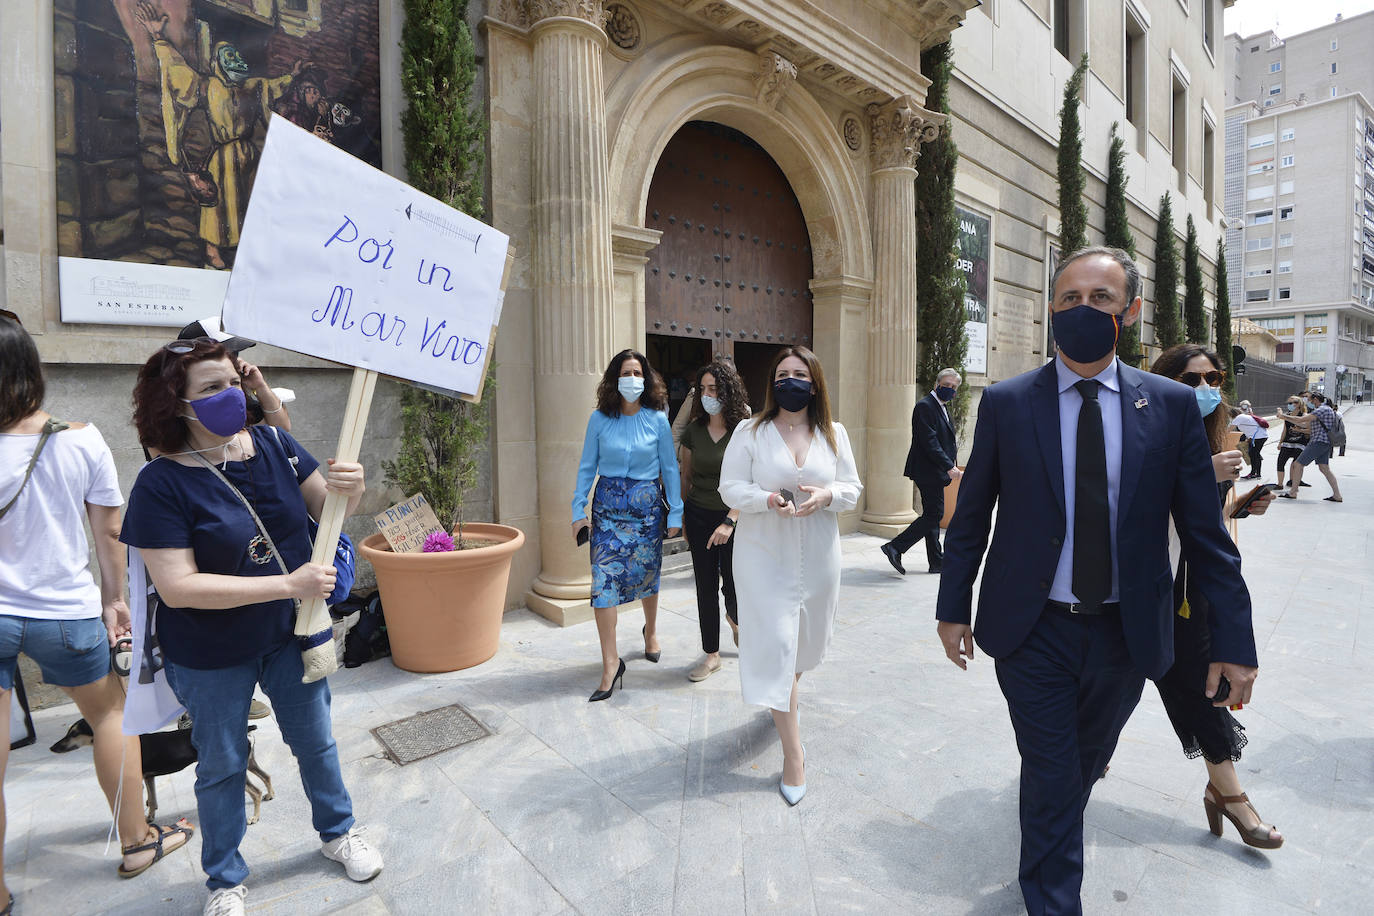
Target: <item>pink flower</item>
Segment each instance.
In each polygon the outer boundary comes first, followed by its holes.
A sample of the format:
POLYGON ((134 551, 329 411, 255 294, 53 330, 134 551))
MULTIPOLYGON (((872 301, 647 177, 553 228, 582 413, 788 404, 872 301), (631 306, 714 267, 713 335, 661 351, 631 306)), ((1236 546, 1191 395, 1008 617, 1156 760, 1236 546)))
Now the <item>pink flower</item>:
POLYGON ((422 548, 422 552, 449 552, 455 549, 453 538, 448 533, 441 530, 430 533, 426 538, 422 548))

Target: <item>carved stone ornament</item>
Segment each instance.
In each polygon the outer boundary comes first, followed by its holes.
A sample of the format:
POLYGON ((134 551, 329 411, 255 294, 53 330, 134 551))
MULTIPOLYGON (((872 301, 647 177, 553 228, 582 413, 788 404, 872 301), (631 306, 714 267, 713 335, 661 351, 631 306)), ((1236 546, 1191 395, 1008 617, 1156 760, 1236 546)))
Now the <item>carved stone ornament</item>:
POLYGON ((760 53, 758 71, 756 77, 756 97, 759 102, 770 109, 775 108, 787 90, 797 79, 797 66, 773 50, 767 50, 760 53))
POLYGON ((733 15, 734 11, 728 4, 720 2, 715 2, 709 4, 700 11, 703 16, 710 22, 717 25, 721 25, 733 15))
POLYGON ((625 51, 632 51, 638 48, 642 39, 642 29, 638 19, 629 7, 621 3, 611 3, 606 6, 605 30, 612 44, 625 51))
POLYGON ((870 119, 873 165, 875 169, 904 167, 914 168, 920 144, 935 139, 948 116, 924 110, 909 96, 902 96, 885 105, 871 104, 867 108, 870 119))
POLYGON ((847 148, 856 153, 861 150, 863 142, 862 127, 858 118, 851 115, 845 117, 842 127, 842 134, 847 148))
POLYGON ((490 10, 493 17, 520 28, 527 28, 544 19, 555 17, 570 17, 579 18, 601 27, 606 16, 603 0, 494 0, 490 10))

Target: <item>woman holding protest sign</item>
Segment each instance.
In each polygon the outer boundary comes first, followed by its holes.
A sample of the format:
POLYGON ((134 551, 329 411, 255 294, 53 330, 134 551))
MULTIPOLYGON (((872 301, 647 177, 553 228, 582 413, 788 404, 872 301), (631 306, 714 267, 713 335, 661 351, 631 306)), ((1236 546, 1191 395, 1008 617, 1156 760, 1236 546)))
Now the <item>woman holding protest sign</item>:
POLYGON ((615 355, 606 369, 597 391, 597 407, 589 419, 572 502, 572 533, 580 545, 591 541, 592 599, 602 654, 603 672, 599 687, 589 698, 589 703, 609 698, 626 670, 616 644, 617 606, 640 600, 644 610, 644 657, 657 664, 660 657, 656 628, 663 537, 679 534, 683 516, 679 471, 667 414, 667 389, 644 355, 629 348, 615 355), (591 504, 591 521, 587 518, 588 494, 594 479, 599 478, 591 504))
POLYGON ((175 341, 158 350, 142 367, 134 393, 134 418, 141 443, 159 455, 141 470, 132 490, 120 540, 138 548, 162 602, 155 622, 170 685, 192 717, 192 741, 198 753, 196 792, 203 833, 202 862, 211 894, 206 913, 243 913, 246 865, 238 849, 246 828, 242 794, 248 758, 247 719, 255 685, 260 683, 270 699, 284 738, 296 758, 324 856, 342 863, 352 880, 369 880, 382 871, 382 856, 361 837, 341 774, 330 722, 330 692, 325 680, 303 683, 302 644, 293 634, 296 601, 332 596, 337 570, 310 562, 309 515, 321 512, 327 490, 346 495, 351 513, 365 489, 362 465, 329 459, 327 477, 290 434, 257 425, 248 429, 241 375, 222 343, 202 338, 175 341))
MULTIPOLYGON (((17 657, 22 651, 40 665, 44 681, 70 695, 92 730, 96 776, 115 815, 124 855, 118 874, 133 878, 188 841, 193 830, 185 823, 160 827, 145 822, 139 740, 122 734, 123 689, 111 670, 111 647, 131 630, 125 598, 125 559, 116 537, 122 501, 113 458, 100 432, 93 425, 60 422, 42 410, 45 388, 38 348, 13 313, 0 310, 0 733, 8 735, 17 657), (89 547, 82 522, 89 520, 100 578, 98 587, 89 567, 89 547)), ((14 904, 0 873, 0 913, 14 904)), ((0 748, 0 780, 8 763, 9 739, 0 748)), ((0 799, 0 841, 5 829, 4 808, 0 799)))

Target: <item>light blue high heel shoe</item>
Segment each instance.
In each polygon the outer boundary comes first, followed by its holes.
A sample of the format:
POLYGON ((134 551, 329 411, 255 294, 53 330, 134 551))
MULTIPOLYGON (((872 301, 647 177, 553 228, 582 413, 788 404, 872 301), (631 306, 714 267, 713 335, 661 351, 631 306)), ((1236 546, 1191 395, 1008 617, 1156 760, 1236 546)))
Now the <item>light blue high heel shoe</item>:
MULTIPOLYGON (((799 786, 790 786, 784 783, 780 777, 779 786, 780 792, 789 806, 795 806, 802 800, 806 793, 806 784, 804 783, 799 786)), ((805 746, 803 745, 803 765, 805 768, 805 759, 806 755, 805 746)))

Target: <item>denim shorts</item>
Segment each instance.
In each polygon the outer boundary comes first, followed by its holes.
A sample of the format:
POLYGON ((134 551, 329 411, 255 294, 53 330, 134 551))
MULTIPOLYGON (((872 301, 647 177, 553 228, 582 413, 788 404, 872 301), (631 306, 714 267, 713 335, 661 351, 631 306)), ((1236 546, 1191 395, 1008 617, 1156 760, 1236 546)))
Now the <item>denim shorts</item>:
POLYGON ((40 667, 44 682, 57 687, 80 687, 99 680, 111 671, 111 658, 107 632, 101 617, 73 620, 47 620, 0 615, 0 689, 8 690, 13 688, 18 653, 22 652, 30 656, 40 667))
POLYGON ((1306 466, 1314 463, 1320 466, 1327 466, 1332 452, 1330 442, 1310 442, 1303 450, 1296 460, 1299 465, 1306 466))

